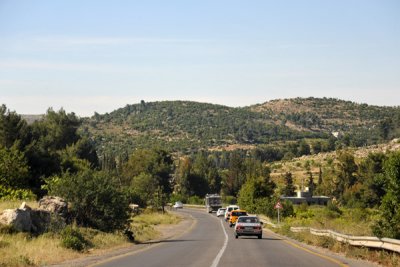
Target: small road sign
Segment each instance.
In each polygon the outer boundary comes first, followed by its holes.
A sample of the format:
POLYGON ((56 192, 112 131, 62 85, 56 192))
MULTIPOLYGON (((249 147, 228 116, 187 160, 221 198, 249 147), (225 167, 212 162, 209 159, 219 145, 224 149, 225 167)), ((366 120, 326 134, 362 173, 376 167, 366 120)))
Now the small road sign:
POLYGON ((275 204, 274 208, 277 209, 281 209, 284 207, 282 205, 279 201, 275 204))

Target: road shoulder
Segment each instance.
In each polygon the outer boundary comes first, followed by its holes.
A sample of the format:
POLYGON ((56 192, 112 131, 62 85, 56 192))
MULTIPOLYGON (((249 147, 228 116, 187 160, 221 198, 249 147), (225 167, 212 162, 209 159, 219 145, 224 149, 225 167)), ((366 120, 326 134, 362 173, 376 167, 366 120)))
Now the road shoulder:
POLYGON ((122 247, 110 249, 99 251, 94 252, 94 254, 89 256, 67 261, 61 263, 50 265, 48 266, 57 267, 67 267, 72 266, 76 267, 87 266, 92 266, 102 262, 132 254, 148 249, 159 244, 166 240, 176 238, 182 235, 191 229, 192 229, 196 222, 196 221, 190 214, 184 213, 175 213, 174 211, 170 211, 182 217, 182 220, 178 224, 170 225, 159 225, 154 228, 161 233, 161 237, 157 239, 141 243, 137 243, 122 247))

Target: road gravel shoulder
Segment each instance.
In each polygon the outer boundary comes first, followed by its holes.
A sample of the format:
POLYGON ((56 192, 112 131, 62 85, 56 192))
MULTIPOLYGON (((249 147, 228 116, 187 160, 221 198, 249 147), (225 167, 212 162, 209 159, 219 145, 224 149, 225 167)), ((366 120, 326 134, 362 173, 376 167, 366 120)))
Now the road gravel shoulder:
POLYGON ((121 247, 104 250, 100 250, 94 251, 92 255, 76 259, 66 261, 61 263, 50 265, 48 266, 57 267, 67 267, 72 266, 76 267, 87 266, 92 266, 98 263, 103 262, 128 255, 140 252, 161 244, 165 241, 170 239, 177 238, 182 235, 191 230, 195 225, 196 221, 190 214, 184 213, 178 213, 173 211, 170 211, 183 218, 178 224, 168 225, 158 225, 154 228, 159 232, 161 236, 157 239, 139 243, 134 243, 130 245, 121 247))

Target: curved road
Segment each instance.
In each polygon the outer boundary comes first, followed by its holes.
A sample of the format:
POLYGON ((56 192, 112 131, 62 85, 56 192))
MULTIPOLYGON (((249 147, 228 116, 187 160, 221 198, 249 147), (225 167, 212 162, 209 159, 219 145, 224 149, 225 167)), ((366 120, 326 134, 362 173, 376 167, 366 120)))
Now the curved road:
POLYGON ((118 257, 95 265, 105 267, 118 266, 122 267, 127 266, 153 267, 164 266, 197 266, 201 267, 234 266, 242 266, 246 267, 255 266, 278 266, 282 267, 289 266, 324 266, 322 267, 352 266, 357 267, 376 266, 363 261, 358 261, 331 255, 327 255, 282 238, 269 231, 264 231, 263 239, 260 240, 255 237, 239 237, 239 239, 234 239, 233 230, 221 219, 216 217, 215 214, 208 214, 204 211, 200 210, 183 209, 181 212, 186 213, 193 217, 196 221, 192 227, 185 233, 179 237, 163 241, 142 250, 123 256, 118 257))

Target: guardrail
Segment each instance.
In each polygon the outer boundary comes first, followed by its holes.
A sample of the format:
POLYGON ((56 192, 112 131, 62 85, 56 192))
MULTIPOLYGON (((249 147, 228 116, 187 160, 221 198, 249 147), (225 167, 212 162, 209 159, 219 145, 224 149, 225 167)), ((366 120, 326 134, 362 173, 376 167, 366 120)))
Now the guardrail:
MULTIPOLYGON (((302 232, 306 231, 310 232, 310 234, 318 236, 326 236, 334 239, 339 242, 346 243, 353 246, 367 247, 370 248, 379 248, 396 252, 400 253, 400 240, 387 238, 382 238, 366 236, 358 236, 348 235, 340 233, 330 230, 325 230, 317 229, 309 227, 290 227, 290 231, 295 232, 302 232)), ((273 223, 263 216, 260 216, 260 220, 265 224, 269 225, 274 228, 280 228, 281 226, 273 223)))
POLYGON ((400 253, 400 240, 387 238, 382 238, 366 236, 359 236, 347 235, 343 234, 330 230, 326 230, 316 229, 308 227, 290 227, 291 232, 301 232, 308 231, 312 234, 318 236, 325 236, 330 237, 340 242, 346 243, 355 246, 375 248, 380 248, 400 253))

